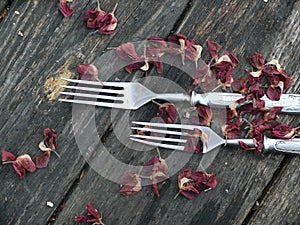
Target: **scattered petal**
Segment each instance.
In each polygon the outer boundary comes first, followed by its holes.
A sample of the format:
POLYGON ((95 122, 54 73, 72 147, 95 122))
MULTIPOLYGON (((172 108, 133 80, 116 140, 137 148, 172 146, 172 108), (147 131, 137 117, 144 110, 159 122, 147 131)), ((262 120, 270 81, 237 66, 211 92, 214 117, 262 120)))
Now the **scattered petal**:
POLYGON ((120 179, 120 184, 121 182, 124 186, 121 188, 120 193, 125 196, 129 196, 135 194, 141 190, 142 188, 141 182, 141 178, 136 174, 132 172, 131 172, 124 174, 120 179))
POLYGON ((81 80, 95 81, 99 81, 98 76, 98 69, 92 64, 82 64, 78 66, 78 70, 79 76, 81 80))
POLYGON ((173 124, 175 122, 177 115, 177 113, 175 105, 171 103, 165 103, 160 105, 157 113, 157 117, 161 119, 166 123, 169 124, 173 124))
POLYGON ((74 11, 74 9, 70 8, 68 4, 68 1, 66 0, 60 0, 59 7, 60 12, 62 13, 64 17, 69 17, 73 15, 74 11))

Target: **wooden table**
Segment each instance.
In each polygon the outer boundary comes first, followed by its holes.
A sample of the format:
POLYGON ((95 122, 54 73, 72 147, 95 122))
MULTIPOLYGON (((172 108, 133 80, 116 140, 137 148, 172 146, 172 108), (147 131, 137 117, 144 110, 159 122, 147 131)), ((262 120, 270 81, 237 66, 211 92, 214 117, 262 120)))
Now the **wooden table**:
MULTIPOLYGON (((72 7, 76 10, 72 17, 64 18, 58 10, 58 1, 30 0, 13 0, 8 12, 0 24, 1 55, 0 78, 0 125, 1 149, 10 151, 17 155, 28 153, 34 158, 40 154, 38 143, 42 140, 44 128, 51 127, 58 132, 58 149, 61 159, 52 154, 48 167, 26 175, 25 179, 21 181, 10 165, 0 165, 0 224, 58 224, 74 224, 74 216, 86 214, 85 205, 89 202, 103 214, 105 224, 135 224, 139 225, 162 224, 166 225, 179 224, 300 224, 299 204, 300 200, 299 156, 277 155, 256 155, 233 148, 223 147, 206 172, 217 174, 219 183, 216 189, 208 192, 202 193, 194 200, 187 200, 183 196, 173 199, 178 190, 177 185, 177 175, 172 176, 160 189, 161 195, 158 199, 153 193, 150 186, 143 187, 142 191, 134 196, 124 197, 119 194, 120 185, 103 177, 93 170, 81 155, 75 140, 72 122, 72 105, 59 103, 56 95, 50 102, 44 89, 46 80, 59 77, 62 73, 61 67, 65 64, 69 67, 63 72, 70 72, 72 77, 78 77, 76 69, 78 64, 95 62, 108 47, 114 47, 129 41, 140 41, 152 36, 167 38, 170 34, 181 33, 195 40, 206 48, 206 40, 213 40, 220 43, 223 50, 229 50, 235 53, 241 61, 241 65, 247 65, 246 57, 256 52, 261 52, 267 59, 278 58, 294 81, 288 92, 299 93, 300 25, 300 0, 243 1, 233 0, 190 1, 186 0, 176 1, 131 1, 119 0, 117 9, 118 27, 113 35, 89 35, 89 31, 81 19, 87 10, 97 6, 95 1, 74 1, 72 7), (55 203, 53 208, 46 206, 47 200, 55 203)), ((121 115, 111 119, 111 110, 106 108, 96 108, 95 118, 99 137, 116 158, 123 162, 141 165, 155 155, 155 150, 143 153, 131 151, 116 139, 111 124, 122 119, 121 115)), ((166 74, 161 75, 180 83, 189 93, 193 88, 192 81, 181 77, 169 65, 166 74)), ((158 107, 149 104, 129 116, 134 119, 147 120, 154 115, 158 107)), ((283 121, 293 126, 299 125, 299 117, 295 115, 281 116, 283 121)), ((185 168, 195 168, 202 156, 193 155, 185 168)), ((101 1, 102 8, 111 11, 117 1, 101 1)), ((124 72, 124 80, 138 79, 143 75, 140 71, 130 76, 124 72)), ((241 66, 236 70, 235 77, 244 75, 245 66, 241 66)), ((168 155, 169 150, 161 150, 163 155, 168 155)), ((204 59, 208 59, 207 52, 204 59)))

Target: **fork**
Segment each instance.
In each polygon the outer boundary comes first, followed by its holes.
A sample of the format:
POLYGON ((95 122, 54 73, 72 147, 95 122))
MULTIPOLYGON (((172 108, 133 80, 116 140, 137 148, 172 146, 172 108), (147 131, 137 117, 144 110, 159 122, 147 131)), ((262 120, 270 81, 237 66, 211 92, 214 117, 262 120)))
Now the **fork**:
MULTIPOLYGON (((79 90, 76 92, 60 92, 60 94, 68 96, 80 97, 82 99, 59 99, 59 101, 64 102, 74 103, 98 106, 135 110, 154 99, 160 99, 172 102, 179 102, 188 101, 193 105, 200 104, 213 107, 224 107, 243 97, 243 95, 236 93, 208 92, 209 93, 198 94, 192 92, 191 96, 181 93, 168 93, 158 94, 153 92, 138 82, 107 82, 91 81, 62 78, 64 80, 74 84, 83 84, 88 86, 61 85, 61 87, 70 90, 79 90), (82 93, 82 91, 86 92, 88 93, 82 93)), ((283 106, 282 112, 289 113, 300 113, 300 94, 283 94, 280 99, 280 101, 271 101, 265 96, 261 99, 265 100, 266 108, 270 108, 276 106, 283 106)))
MULTIPOLYGON (((134 134, 130 135, 130 139, 136 142, 152 146, 165 148, 170 149, 183 151, 188 136, 190 136, 189 132, 196 128, 200 130, 208 136, 207 144, 203 144, 203 153, 207 153, 215 148, 224 144, 227 145, 239 146, 239 141, 243 142, 249 146, 254 146, 253 139, 228 139, 226 140, 214 132, 211 128, 203 126, 188 125, 176 124, 152 123, 146 122, 139 122, 133 121, 132 123, 139 126, 135 126, 131 127, 132 130, 143 131, 164 135, 175 135, 179 138, 173 138, 161 136, 147 135, 134 134), (182 131, 178 131, 179 128, 182 131)), ((289 140, 277 139, 272 139, 265 136, 264 139, 264 152, 278 152, 287 153, 300 154, 300 138, 294 138, 289 140)))

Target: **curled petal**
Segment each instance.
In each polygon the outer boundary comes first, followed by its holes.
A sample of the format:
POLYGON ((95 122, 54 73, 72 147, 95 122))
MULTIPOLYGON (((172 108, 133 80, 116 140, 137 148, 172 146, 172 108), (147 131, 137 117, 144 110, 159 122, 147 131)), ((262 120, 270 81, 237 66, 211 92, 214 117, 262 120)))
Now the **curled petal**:
POLYGON ((98 80, 98 69, 92 64, 82 64, 78 66, 78 70, 79 76, 81 80, 96 81, 98 80))
POLYGON ((165 123, 172 124, 175 122, 177 115, 177 113, 175 105, 171 103, 165 103, 161 105, 160 105, 157 113, 157 117, 163 120, 165 123))
POLYGON ((4 162, 11 161, 15 161, 17 157, 11 153, 7 151, 2 151, 2 161, 4 162))
POLYGON ((207 134, 196 128, 194 128, 194 129, 190 134, 188 137, 184 147, 184 151, 189 152, 202 153, 205 147, 206 148, 208 144, 208 138, 207 134))
POLYGON ((45 152, 36 158, 36 167, 39 168, 43 168, 47 167, 50 157, 50 153, 52 152, 49 151, 45 151, 45 152))
POLYGON ((28 154, 26 154, 19 156, 16 160, 16 162, 20 165, 25 169, 30 172, 34 172, 36 169, 35 163, 33 162, 31 158, 28 154))
POLYGON ((61 0, 59 5, 59 9, 61 13, 62 13, 64 17, 69 17, 73 15, 74 11, 74 9, 70 8, 66 0, 61 0))
POLYGON ((262 70, 264 66, 264 62, 265 60, 263 56, 264 55, 262 55, 259 53, 255 53, 251 56, 247 57, 248 60, 252 67, 253 67, 259 70, 262 70))
POLYGON ((198 112, 199 120, 199 125, 204 126, 210 126, 210 125, 212 118, 212 111, 210 107, 203 105, 196 105, 196 111, 198 112))
POLYGON ((289 139, 293 137, 295 133, 295 129, 287 125, 283 124, 278 124, 278 125, 274 127, 271 131, 272 136, 275 138, 285 139, 289 139))
POLYGON ((26 172, 25 168, 20 164, 16 162, 14 162, 13 165, 14 170, 16 171, 20 178, 20 179, 24 179, 26 172))
POLYGON ((125 185, 121 188, 120 193, 125 196, 129 196, 135 194, 141 190, 142 189, 141 180, 141 179, 137 174, 130 172, 123 175, 120 180, 120 184, 121 183, 125 185))
POLYGON ((57 136, 56 132, 53 129, 49 128, 45 128, 47 129, 44 129, 44 137, 43 141, 39 144, 39 148, 43 151, 55 150, 57 147, 57 136))
POLYGON ((132 61, 137 60, 140 58, 136 52, 135 47, 132 42, 129 42, 125 43, 116 48, 116 52, 121 59, 126 60, 132 61))
POLYGON ((215 58, 216 61, 217 59, 217 57, 219 56, 217 56, 220 50, 221 46, 217 43, 212 41, 208 41, 207 43, 208 49, 208 51, 211 57, 214 58, 215 58))

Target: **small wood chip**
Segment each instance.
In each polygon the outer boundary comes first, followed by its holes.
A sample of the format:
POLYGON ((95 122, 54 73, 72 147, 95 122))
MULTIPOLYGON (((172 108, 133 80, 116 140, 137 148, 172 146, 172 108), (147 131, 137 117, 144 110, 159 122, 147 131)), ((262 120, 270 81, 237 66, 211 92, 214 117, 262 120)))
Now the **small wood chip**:
POLYGON ((54 207, 54 203, 50 202, 52 201, 47 201, 46 205, 49 207, 53 208, 54 207))

